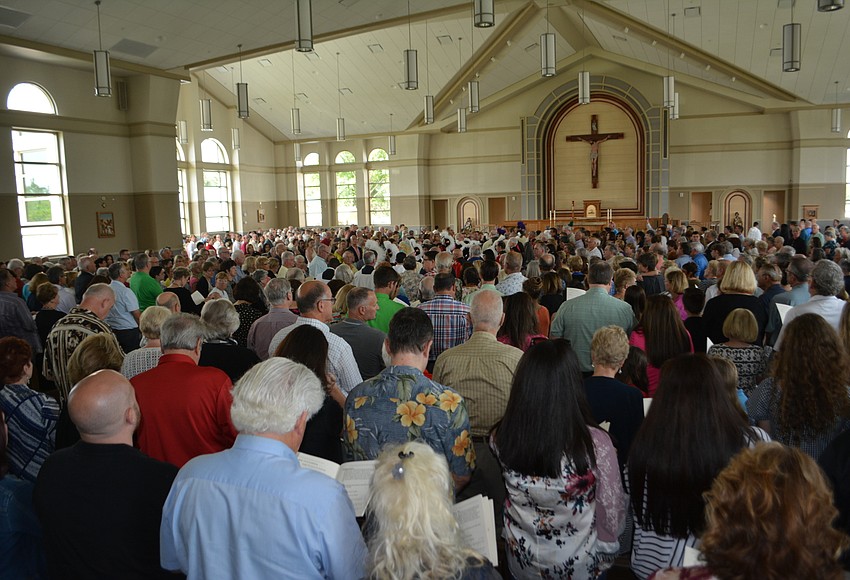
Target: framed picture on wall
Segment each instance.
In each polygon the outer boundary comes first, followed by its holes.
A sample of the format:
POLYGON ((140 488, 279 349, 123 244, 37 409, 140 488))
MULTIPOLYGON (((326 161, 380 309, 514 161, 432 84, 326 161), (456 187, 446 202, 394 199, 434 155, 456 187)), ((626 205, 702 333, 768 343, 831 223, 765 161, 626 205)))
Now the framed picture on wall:
POLYGON ((257 222, 260 223, 264 223, 266 218, 264 209, 261 208, 257 210, 257 222))
POLYGON ((96 212, 97 234, 99 238, 110 238, 115 237, 115 233, 114 214, 111 212, 96 212))

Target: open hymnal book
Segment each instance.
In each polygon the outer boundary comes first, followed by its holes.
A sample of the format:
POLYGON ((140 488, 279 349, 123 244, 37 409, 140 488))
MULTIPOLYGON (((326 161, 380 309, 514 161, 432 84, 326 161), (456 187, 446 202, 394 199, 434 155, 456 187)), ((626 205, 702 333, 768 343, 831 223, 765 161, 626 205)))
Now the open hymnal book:
POLYGON ((363 517, 369 498, 370 487, 376 464, 375 460, 346 462, 341 465, 331 461, 304 453, 298 453, 298 458, 301 466, 320 472, 336 480, 344 486, 354 507, 356 517, 363 517))
POLYGON ((454 505, 452 509, 454 515, 460 526, 462 539, 467 547, 477 552, 489 560, 494 567, 498 566, 498 559, 496 539, 496 531, 493 500, 479 494, 454 505))

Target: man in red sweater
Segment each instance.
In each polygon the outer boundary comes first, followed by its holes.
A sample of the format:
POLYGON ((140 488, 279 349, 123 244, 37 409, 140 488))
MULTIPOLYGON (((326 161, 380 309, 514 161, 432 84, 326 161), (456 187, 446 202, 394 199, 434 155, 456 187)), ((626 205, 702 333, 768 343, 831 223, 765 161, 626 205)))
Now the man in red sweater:
POLYGON ((199 455, 214 453, 230 448, 237 434, 230 417, 232 383, 224 372, 216 368, 198 366, 205 330, 200 318, 182 312, 173 315, 163 323, 161 331, 161 346, 163 354, 155 368, 135 376, 131 380, 143 416, 137 435, 137 446, 148 456, 182 467, 187 461, 199 455))

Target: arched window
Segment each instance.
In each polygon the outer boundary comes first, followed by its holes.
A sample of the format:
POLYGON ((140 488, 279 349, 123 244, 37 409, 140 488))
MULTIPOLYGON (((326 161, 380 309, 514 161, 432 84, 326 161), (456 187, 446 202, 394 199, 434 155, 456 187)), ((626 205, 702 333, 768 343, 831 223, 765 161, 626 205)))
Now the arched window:
MULTIPOLYGON (((335 175, 336 181, 337 207, 337 223, 341 225, 352 224, 357 223, 356 190, 356 173, 353 169, 342 171, 337 171, 335 175)), ((349 151, 342 151, 335 157, 335 162, 339 164, 355 163, 355 156, 349 151)))
POLYGON ((228 231, 232 229, 231 217, 230 174, 228 168, 224 167, 228 164, 227 155, 223 146, 217 140, 210 138, 204 140, 201 144, 201 160, 205 166, 202 171, 203 177, 203 197, 205 216, 205 229, 210 232, 223 231, 228 231), (210 165, 218 165, 218 167, 207 167, 210 165))
POLYGON ((13 87, 9 93, 7 99, 7 109, 49 114, 55 114, 57 113, 55 104, 51 96, 41 87, 32 83, 21 83, 13 87))
MULTIPOLYGON (((307 227, 322 225, 321 179, 319 172, 306 172, 302 174, 302 199, 304 211, 304 225, 307 227)), ((319 164, 319 154, 315 152, 307 154, 304 158, 303 166, 315 166, 319 164)))
MULTIPOLYGON (((371 224, 391 224, 390 199, 390 190, 389 169, 385 167, 370 167, 368 171, 369 191, 369 212, 371 224)), ((370 152, 368 158, 370 162, 384 162, 388 161, 389 157, 385 149, 377 148, 370 152)))
MULTIPOLYGON (((64 178, 60 142, 61 136, 58 132, 40 131, 12 128, 12 140, 16 187, 23 252, 24 257, 67 255, 69 251, 70 228, 66 225, 64 178)), ((21 83, 12 88, 7 97, 7 109, 49 114, 57 114, 53 98, 39 86, 31 83, 21 83)))
POLYGON ((189 219, 189 207, 186 175, 187 171, 186 166, 185 155, 181 146, 178 141, 176 147, 178 166, 178 194, 181 231, 184 236, 190 234, 189 219))

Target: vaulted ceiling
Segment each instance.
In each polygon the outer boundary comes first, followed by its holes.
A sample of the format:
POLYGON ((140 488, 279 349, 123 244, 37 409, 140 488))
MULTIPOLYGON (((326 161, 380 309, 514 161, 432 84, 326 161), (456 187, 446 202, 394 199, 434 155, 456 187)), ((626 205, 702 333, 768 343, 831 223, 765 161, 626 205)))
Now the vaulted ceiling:
MULTIPOLYGON (((496 26, 488 29, 472 28, 472 0, 409 0, 394 0, 313 0, 314 53, 294 52, 295 18, 293 0, 102 0, 101 15, 104 48, 111 51, 115 74, 129 74, 143 66, 203 81, 204 88, 228 103, 235 102, 234 84, 241 77, 237 46, 242 44, 241 76, 249 85, 251 115, 261 117, 275 129, 276 138, 291 138, 289 110, 294 104, 302 110, 302 140, 333 136, 336 116, 345 116, 349 135, 387 133, 391 114, 395 131, 421 126, 423 98, 429 91, 437 97, 437 128, 449 128, 457 108, 465 105, 465 81, 479 77, 483 108, 540 82, 539 37, 548 30, 556 33, 559 72, 600 58, 661 76, 672 69, 680 83, 718 92, 762 110, 823 106, 850 102, 850 32, 850 7, 830 13, 817 12, 815 0, 549 0, 541 0, 496 0, 496 26), (782 72, 782 26, 793 19, 802 24, 802 67, 798 73, 782 72), (402 50, 411 46, 419 51, 419 91, 400 89, 403 78, 402 50)), ((0 40, 8 53, 23 48, 84 63, 98 43, 96 10, 92 0, 0 0, 0 40)))

